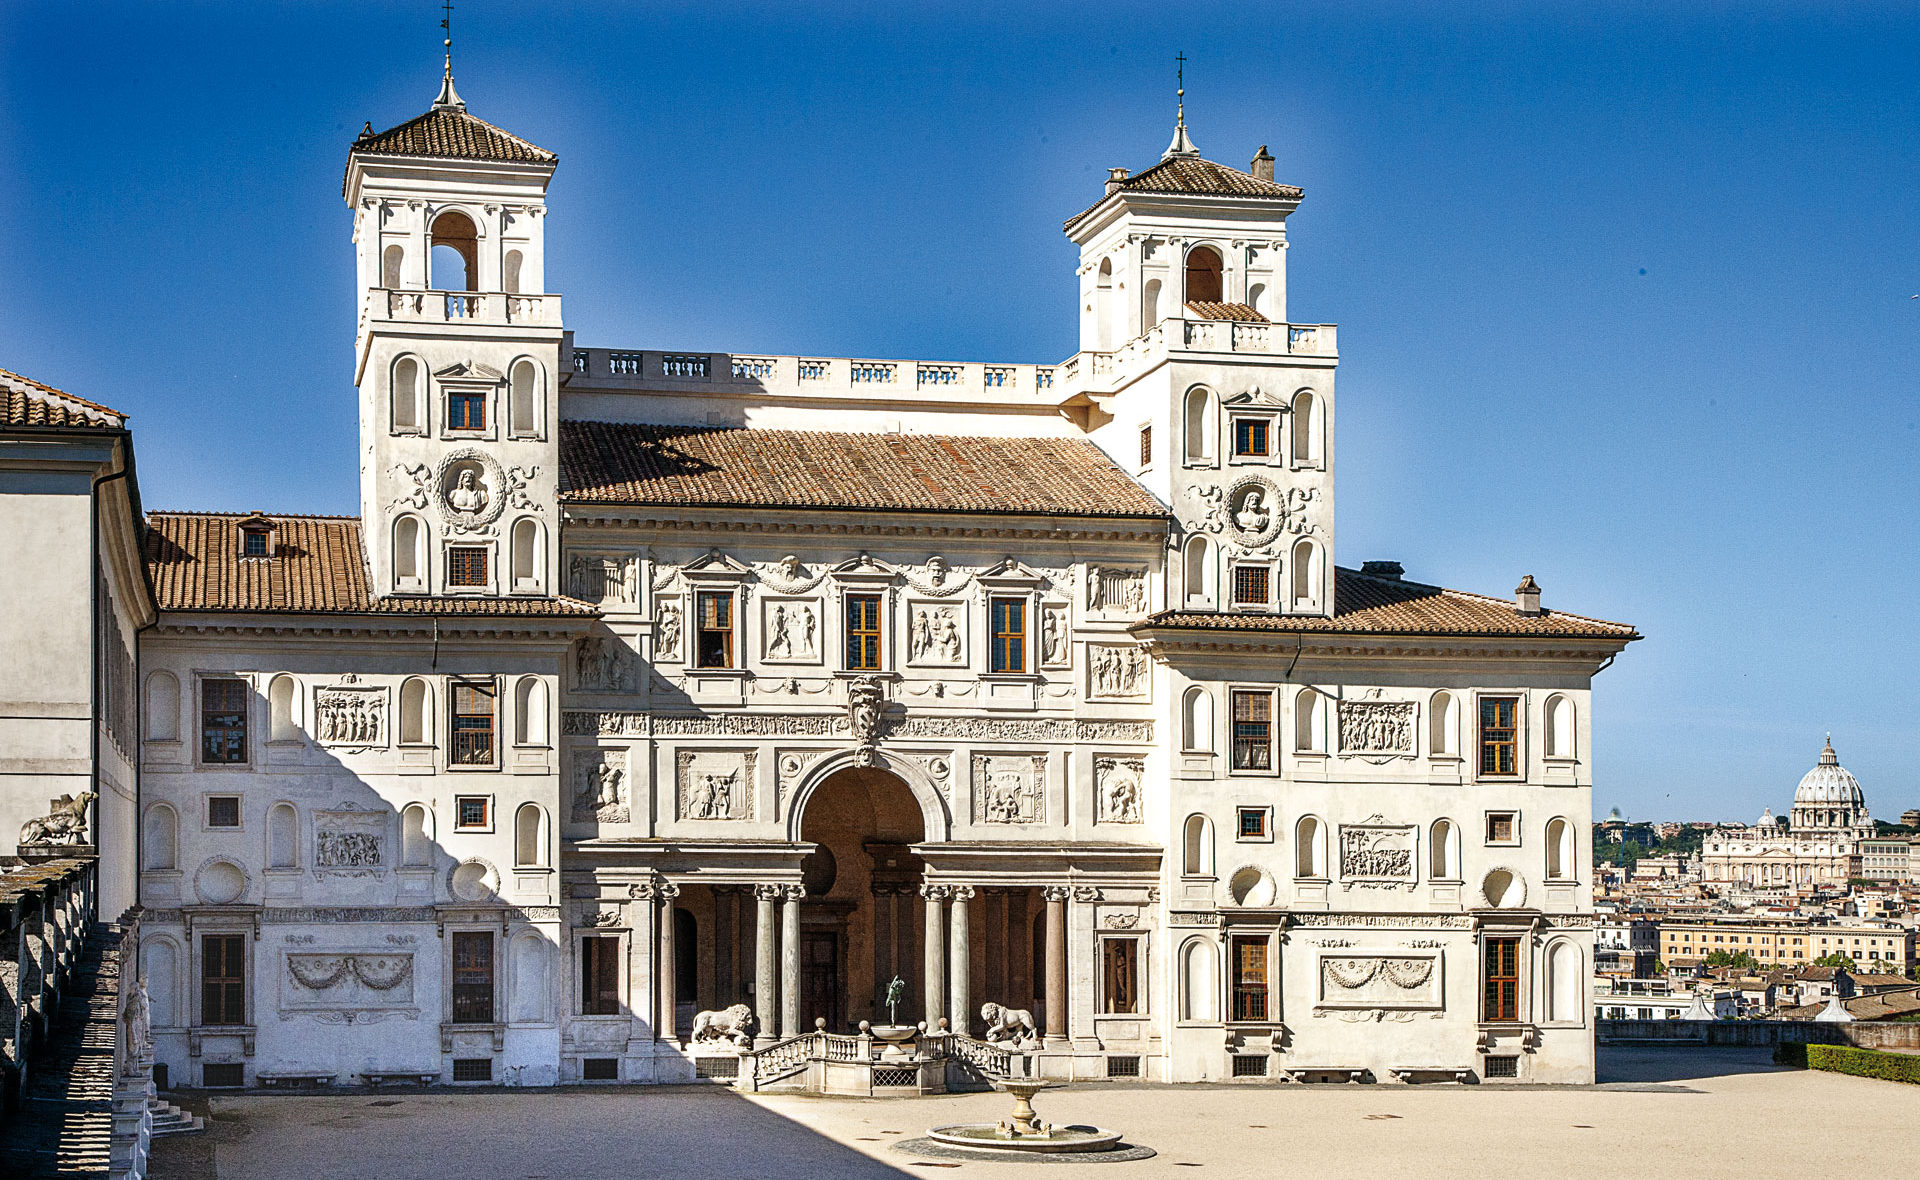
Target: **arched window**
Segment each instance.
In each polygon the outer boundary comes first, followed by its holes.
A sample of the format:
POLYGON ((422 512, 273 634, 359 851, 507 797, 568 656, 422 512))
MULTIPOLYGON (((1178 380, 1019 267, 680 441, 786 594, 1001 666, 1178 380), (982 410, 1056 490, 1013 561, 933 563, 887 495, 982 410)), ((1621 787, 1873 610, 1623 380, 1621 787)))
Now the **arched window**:
POLYGON ((548 741, 548 710, 546 685, 538 676, 526 676, 517 681, 515 692, 516 735, 519 744, 529 746, 545 746, 548 741))
POLYGON ((1183 832, 1182 872, 1184 876, 1210 877, 1214 875, 1213 837, 1211 821, 1206 815, 1194 814, 1185 821, 1183 832))
POLYGON ((1295 748, 1297 752, 1310 753, 1325 752, 1324 706, 1319 692, 1309 687, 1300 689, 1295 698, 1295 748))
POLYGON ((419 518, 411 515, 403 515, 395 520, 392 556, 396 592, 423 592, 425 588, 426 552, 426 528, 419 518))
POLYGON ((1586 1008, 1582 995, 1584 984, 1580 950, 1572 940, 1562 939, 1553 944, 1547 955, 1547 973, 1548 1021, 1556 1023, 1584 1023, 1586 1008))
POLYGON ((1318 546, 1310 539, 1303 538, 1295 543, 1292 552, 1292 575, 1293 607, 1294 611, 1319 610, 1321 586, 1324 580, 1318 546))
POLYGON ((1295 465, 1318 465, 1321 461, 1321 429, 1317 400, 1311 391, 1301 390, 1294 396, 1291 413, 1292 457, 1295 465))
POLYGON ((393 365, 391 389, 392 427, 393 432, 418 432, 424 428, 423 367, 416 357, 406 356, 398 359, 393 365))
POLYGON ((1187 542, 1184 553, 1185 600, 1189 608, 1211 607, 1214 597, 1212 591, 1213 563, 1210 544, 1206 536, 1196 535, 1187 542))
POLYGON ((268 811, 267 836, 267 867, 275 869, 297 868, 298 828, 297 812, 292 804, 283 802, 275 805, 268 811))
POLYGON ((1185 1021, 1209 1022, 1218 1020, 1217 951, 1211 942, 1201 938, 1189 940, 1182 953, 1180 1018, 1185 1021))
POLYGON ((1212 247, 1198 246, 1187 254, 1185 276, 1185 303, 1223 302, 1223 266, 1221 255, 1212 247))
POLYGON ((399 243, 386 246, 383 256, 383 287, 390 289, 401 288, 404 257, 404 248, 399 243))
POLYGON ((1327 878, 1324 824, 1316 817, 1309 815, 1301 818, 1296 824, 1295 843, 1295 876, 1301 879, 1322 880, 1327 878))
POLYGON ((545 866, 545 841, 542 826, 542 811, 536 803, 528 802, 523 804, 516 810, 515 827, 515 858, 517 866, 527 867, 545 866))
POLYGON ((293 677, 283 674, 274 678, 269 687, 270 721, 270 741, 291 741, 298 737, 295 715, 296 686, 293 677))
POLYGON ((530 359, 522 359, 514 363, 511 370, 510 431, 517 435, 535 435, 539 432, 540 374, 537 364, 530 359))
POLYGON ((1183 749, 1189 752, 1204 753, 1213 753, 1213 712, 1211 696, 1205 688, 1192 685, 1183 696, 1182 727, 1183 749))
POLYGON ((1429 831, 1429 878, 1436 881, 1461 881, 1459 829, 1452 821, 1443 818, 1435 820, 1429 831))
POLYGON ((449 210, 436 217, 430 231, 430 289, 445 291, 477 291, 478 265, 478 233, 472 220, 465 214, 456 210, 449 210))
POLYGON ((1263 316, 1267 316, 1267 289, 1265 285, 1260 283, 1254 283, 1249 287, 1247 304, 1256 312, 1263 316))
POLYGON ((1429 755, 1433 757, 1457 757, 1459 753, 1457 702, 1451 693, 1441 691, 1434 694, 1430 702, 1428 720, 1429 736, 1429 755))
POLYGON ((149 807, 146 813, 142 844, 143 869, 151 870, 171 870, 177 868, 177 816, 170 804, 156 803, 149 807))
POLYGON ((1185 435, 1185 454, 1189 462, 1203 462, 1211 458, 1213 453, 1212 408, 1212 392, 1202 386, 1189 391, 1186 398, 1184 419, 1185 435))
POLYGON ((1116 336, 1113 322, 1114 312, 1112 264, 1110 259, 1102 259, 1096 273, 1095 295, 1096 339, 1098 351, 1108 351, 1113 348, 1116 336))
POLYGON ((521 517, 513 526, 511 538, 512 589, 517 592, 536 591, 541 589, 541 575, 544 564, 541 553, 541 530, 538 522, 533 517, 521 517))
POLYGON ((406 807, 402 814, 401 862, 405 867, 424 867, 430 865, 430 848, 431 836, 428 811, 422 804, 414 803, 406 807))
POLYGON ((506 293, 516 294, 521 292, 521 274, 523 263, 523 256, 520 250, 510 250, 505 254, 503 274, 503 288, 506 293))
POLYGON ((1152 279, 1145 284, 1143 302, 1143 331, 1150 330, 1159 323, 1162 315, 1161 310, 1162 282, 1158 279, 1152 279))
POLYGON ((150 740, 177 741, 180 734, 180 688, 178 680, 171 672, 157 671, 149 676, 147 698, 147 736, 150 740))
POLYGON ((400 695, 400 714, 399 739, 402 744, 427 744, 429 740, 426 722, 431 710, 430 691, 425 679, 411 678, 403 683, 400 695))
POLYGON ((1570 759, 1575 757, 1576 734, 1575 727, 1575 705, 1571 699, 1563 695, 1555 695, 1548 700, 1545 709, 1545 757, 1552 758, 1570 759))
POLYGON ((1571 880, 1574 861, 1573 827, 1566 819, 1557 817, 1547 823, 1546 832, 1547 879, 1559 881, 1571 880))

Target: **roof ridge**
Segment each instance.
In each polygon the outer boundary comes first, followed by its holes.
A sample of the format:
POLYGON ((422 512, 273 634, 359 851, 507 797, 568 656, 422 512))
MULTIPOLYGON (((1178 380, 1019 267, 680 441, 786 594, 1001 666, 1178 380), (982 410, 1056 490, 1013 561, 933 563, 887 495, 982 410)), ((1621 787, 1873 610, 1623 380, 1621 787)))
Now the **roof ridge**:
POLYGON ((112 408, 6 369, 0 367, 0 379, 15 381, 43 392, 55 395, 84 407, 117 417, 124 420, 128 415, 112 408))
POLYGON ((358 514, 344 515, 340 514, 294 513, 262 511, 202 510, 152 509, 145 514, 150 517, 216 518, 229 517, 239 519, 261 516, 277 520, 347 521, 357 523, 362 519, 358 514))
POLYGON ((1069 436, 1002 435, 911 432, 815 430, 771 426, 653 423, 587 418, 565 418, 562 426, 609 426, 625 428, 654 429, 689 433, 752 432, 765 435, 790 434, 824 437, 850 437, 876 439, 962 439, 972 441, 1052 443, 1062 442, 1081 443, 1098 448, 1089 438, 1069 436))

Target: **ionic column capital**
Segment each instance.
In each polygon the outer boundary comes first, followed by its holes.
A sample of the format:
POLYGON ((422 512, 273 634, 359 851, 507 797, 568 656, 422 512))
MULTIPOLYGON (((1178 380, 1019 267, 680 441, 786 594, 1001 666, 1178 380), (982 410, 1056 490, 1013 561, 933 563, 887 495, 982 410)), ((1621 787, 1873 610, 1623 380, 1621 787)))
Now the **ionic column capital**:
POLYGON ((757 900, 764 902, 774 902, 780 900, 783 895, 783 887, 776 884, 757 884, 752 887, 757 900))
POLYGON ((796 903, 803 899, 806 891, 804 885, 794 884, 790 884, 779 887, 785 899, 788 903, 796 903))
POLYGON ((919 891, 921 896, 928 901, 941 901, 946 899, 951 891, 951 887, 937 884, 922 884, 919 891))
POLYGON ((976 887, 969 885, 958 885, 949 887, 951 898, 956 901, 971 901, 976 895, 976 887))
POLYGON ((1065 902, 1070 899, 1071 892, 1068 887, 1057 885, 1044 886, 1042 890, 1044 899, 1049 902, 1065 902))

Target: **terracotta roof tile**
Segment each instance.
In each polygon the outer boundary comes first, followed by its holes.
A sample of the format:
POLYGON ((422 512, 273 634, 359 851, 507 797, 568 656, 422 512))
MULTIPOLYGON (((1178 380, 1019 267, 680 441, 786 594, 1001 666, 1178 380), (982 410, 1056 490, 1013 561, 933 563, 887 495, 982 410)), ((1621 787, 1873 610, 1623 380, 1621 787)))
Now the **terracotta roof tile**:
POLYGON ((156 512, 149 514, 145 556, 161 610, 362 614, 556 617, 596 615, 594 607, 568 598, 373 597, 368 589, 357 517, 268 516, 276 528, 274 557, 240 557, 240 524, 254 514, 156 512))
POLYGON ((126 415, 0 368, 0 426, 75 429, 115 430, 125 428, 126 415))
POLYGON ((1633 626, 1556 611, 1520 616, 1511 601, 1402 580, 1372 577, 1351 569, 1335 567, 1335 611, 1331 617, 1316 617, 1183 611, 1162 612, 1137 625, 1136 630, 1344 633, 1359 634, 1594 638, 1629 641, 1641 638, 1633 626))
POLYGON ((1214 302, 1210 301, 1191 301, 1185 305, 1201 319, 1247 322, 1270 322, 1268 318, 1249 305, 1242 303, 1214 302))
MULTIPOLYGON (((1119 182, 1119 191, 1131 192, 1264 198, 1297 202, 1304 196, 1302 188, 1260 179, 1248 173, 1195 156, 1171 155, 1136 175, 1119 182)), ((1093 206, 1065 222, 1065 229, 1069 231, 1108 198, 1104 195, 1093 206)))
POLYGON ((1080 439, 976 437, 566 422, 562 424, 562 499, 573 502, 1078 516, 1164 518, 1167 510, 1091 443, 1080 439))
POLYGON ((437 105, 425 113, 384 131, 365 134, 353 144, 352 151, 360 153, 551 164, 557 162, 557 155, 466 112, 463 107, 437 105))

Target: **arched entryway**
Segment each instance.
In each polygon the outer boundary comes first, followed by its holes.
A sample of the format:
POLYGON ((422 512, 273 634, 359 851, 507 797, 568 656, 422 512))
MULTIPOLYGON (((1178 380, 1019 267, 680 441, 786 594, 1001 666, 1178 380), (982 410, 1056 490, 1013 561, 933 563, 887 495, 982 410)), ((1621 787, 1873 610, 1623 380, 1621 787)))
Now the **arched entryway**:
POLYGON ((862 1020, 887 1021, 885 995, 888 982, 897 976, 910 984, 896 1014, 903 1022, 924 1019, 921 991, 922 934, 920 929, 922 864, 912 848, 926 838, 923 808, 912 789, 894 773, 877 767, 848 766, 828 773, 799 803, 804 809, 799 819, 799 839, 817 846, 801 866, 806 896, 801 904, 799 949, 802 1022, 810 1027, 815 1018, 825 1018, 830 1031, 844 1031, 862 1020))

